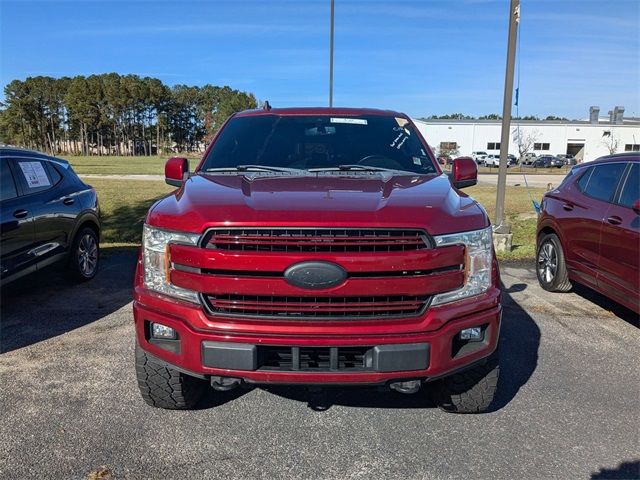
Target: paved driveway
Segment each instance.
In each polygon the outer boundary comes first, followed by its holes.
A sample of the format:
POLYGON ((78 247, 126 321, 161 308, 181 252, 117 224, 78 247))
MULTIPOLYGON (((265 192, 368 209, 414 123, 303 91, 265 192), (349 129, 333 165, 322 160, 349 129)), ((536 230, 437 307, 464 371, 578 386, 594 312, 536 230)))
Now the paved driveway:
POLYGON ((54 275, 39 276, 4 290, 2 297, 2 352, 0 356, 0 479, 84 478, 103 464, 114 478, 426 478, 635 478, 639 477, 639 384, 640 334, 633 315, 584 289, 563 296, 542 293, 528 267, 503 266, 503 278, 507 289, 501 345, 503 371, 499 395, 491 412, 483 415, 447 415, 432 406, 423 392, 410 396, 365 389, 330 390, 325 396, 311 395, 303 388, 259 388, 209 395, 195 412, 162 411, 146 406, 139 397, 133 371, 133 332, 129 291, 135 260, 131 254, 113 254, 105 260, 99 276, 88 284, 72 287, 54 275))

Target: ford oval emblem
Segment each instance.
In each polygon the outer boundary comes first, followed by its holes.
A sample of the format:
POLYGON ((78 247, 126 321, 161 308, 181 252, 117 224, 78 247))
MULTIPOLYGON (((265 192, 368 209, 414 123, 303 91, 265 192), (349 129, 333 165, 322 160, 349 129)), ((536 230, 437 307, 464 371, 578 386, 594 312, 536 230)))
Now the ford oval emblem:
POLYGON ((285 270, 284 275, 285 280, 291 285, 307 289, 324 289, 333 287, 341 284, 347 279, 347 272, 340 266, 336 264, 328 262, 311 261, 298 263, 291 266, 285 270))

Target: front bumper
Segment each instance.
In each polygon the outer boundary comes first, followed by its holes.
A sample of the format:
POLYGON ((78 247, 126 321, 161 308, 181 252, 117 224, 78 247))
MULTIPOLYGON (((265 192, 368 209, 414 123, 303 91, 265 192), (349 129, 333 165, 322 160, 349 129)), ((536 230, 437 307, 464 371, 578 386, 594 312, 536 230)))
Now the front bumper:
POLYGON ((493 301, 491 307, 452 319, 433 331, 394 334, 348 335, 295 335, 288 329, 284 334, 244 333, 217 331, 206 331, 195 329, 182 319, 189 317, 190 307, 185 307, 184 315, 179 315, 180 309, 174 302, 170 311, 153 308, 143 302, 146 296, 139 291, 133 306, 138 343, 145 351, 181 371, 199 377, 217 376, 238 378, 250 383, 278 384, 381 384, 398 379, 436 379, 474 364, 493 353, 497 346, 502 310, 498 301, 493 301), (326 368, 314 368, 298 363, 297 370, 293 361, 291 366, 275 370, 264 363, 262 352, 281 347, 291 351, 293 359, 296 351, 326 352, 329 358, 326 368), (168 345, 150 339, 149 326, 152 321, 171 327, 177 332, 179 339, 168 345), (340 368, 340 363, 335 360, 342 350, 349 350, 349 346, 364 353, 361 368, 340 368), (461 345, 456 339, 460 330, 478 326, 484 328, 482 341, 461 345))

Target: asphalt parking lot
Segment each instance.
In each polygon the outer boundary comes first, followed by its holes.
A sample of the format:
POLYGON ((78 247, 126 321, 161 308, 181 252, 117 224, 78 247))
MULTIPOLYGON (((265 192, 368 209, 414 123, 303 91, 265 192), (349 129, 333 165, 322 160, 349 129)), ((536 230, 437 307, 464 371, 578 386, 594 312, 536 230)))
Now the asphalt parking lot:
POLYGON ((303 388, 257 388, 209 395, 196 411, 182 412, 155 410, 142 402, 136 386, 133 367, 133 329, 130 305, 134 255, 122 252, 105 257, 99 276, 87 285, 71 286, 54 273, 38 276, 3 289, 0 367, 0 479, 84 478, 103 465, 113 478, 390 478, 640 478, 640 427, 638 401, 640 397, 640 332, 634 314, 585 289, 559 296, 539 290, 533 271, 526 265, 502 265, 506 294, 501 343, 502 373, 497 400, 489 413, 481 415, 449 415, 433 407, 423 391, 412 396, 356 388, 313 395, 303 388))

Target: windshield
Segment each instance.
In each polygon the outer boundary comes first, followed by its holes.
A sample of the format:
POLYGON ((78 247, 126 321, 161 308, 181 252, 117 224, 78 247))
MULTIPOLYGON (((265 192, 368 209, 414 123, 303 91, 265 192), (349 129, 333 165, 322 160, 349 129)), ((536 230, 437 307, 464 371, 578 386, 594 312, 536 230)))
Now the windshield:
MULTIPOLYGON (((318 170, 357 166, 397 170, 421 174, 432 174, 437 172, 433 162, 410 123, 404 118, 376 115, 354 117, 258 115, 232 118, 221 132, 207 156, 200 171, 247 165, 255 165, 309 170, 314 169, 318 170)), ((357 168, 344 169, 357 173, 357 168)))

